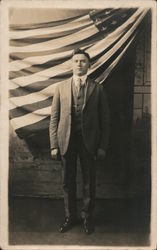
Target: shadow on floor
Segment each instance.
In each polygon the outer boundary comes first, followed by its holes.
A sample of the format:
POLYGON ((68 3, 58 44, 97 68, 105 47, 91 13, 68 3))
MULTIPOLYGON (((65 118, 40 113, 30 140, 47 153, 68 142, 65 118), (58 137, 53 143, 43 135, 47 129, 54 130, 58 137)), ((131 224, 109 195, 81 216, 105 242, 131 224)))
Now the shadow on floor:
MULTIPOLYGON (((38 244, 59 245, 79 245, 112 246, 149 246, 149 208, 143 198, 131 200, 125 199, 99 200, 96 201, 95 214, 95 230, 94 234, 88 236, 84 234, 81 223, 74 227, 68 232, 64 234, 58 233, 58 227, 64 218, 63 211, 63 200, 57 200, 38 198, 21 198, 15 197, 10 199, 9 214, 9 243, 12 245, 38 244)), ((79 209, 81 205, 81 201, 80 200, 78 204, 79 209)))

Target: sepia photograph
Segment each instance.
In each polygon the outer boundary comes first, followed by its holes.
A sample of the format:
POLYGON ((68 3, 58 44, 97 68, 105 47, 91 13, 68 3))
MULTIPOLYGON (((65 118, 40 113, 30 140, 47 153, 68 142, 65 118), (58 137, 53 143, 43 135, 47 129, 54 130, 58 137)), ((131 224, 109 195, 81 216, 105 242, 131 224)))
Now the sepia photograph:
POLYGON ((0 200, 1 198, 0 248, 5 249, 109 249, 116 248, 155 249, 156 200, 155 196, 156 182, 156 114, 156 47, 156 1, 150 1, 64 1, 16 1, 1 1, 1 104, 1 170, 0 175, 1 185, 0 200))

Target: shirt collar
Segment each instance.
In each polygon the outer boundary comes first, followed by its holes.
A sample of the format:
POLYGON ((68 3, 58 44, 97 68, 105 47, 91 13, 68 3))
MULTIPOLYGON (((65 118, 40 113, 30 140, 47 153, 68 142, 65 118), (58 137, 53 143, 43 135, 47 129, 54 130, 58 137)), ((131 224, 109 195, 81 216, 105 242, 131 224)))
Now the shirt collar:
POLYGON ((74 82, 76 82, 78 78, 81 79, 82 82, 86 82, 87 76, 87 74, 86 74, 82 76, 74 75, 73 74, 73 78, 74 82))

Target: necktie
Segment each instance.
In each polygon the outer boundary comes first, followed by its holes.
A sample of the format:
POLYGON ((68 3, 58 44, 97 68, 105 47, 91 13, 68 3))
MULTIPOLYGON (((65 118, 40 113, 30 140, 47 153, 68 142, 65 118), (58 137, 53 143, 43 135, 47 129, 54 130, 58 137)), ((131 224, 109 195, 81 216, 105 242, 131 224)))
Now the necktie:
POLYGON ((76 83, 77 89, 77 93, 78 95, 81 87, 81 79, 79 78, 77 78, 77 83, 76 81, 77 85, 76 83))

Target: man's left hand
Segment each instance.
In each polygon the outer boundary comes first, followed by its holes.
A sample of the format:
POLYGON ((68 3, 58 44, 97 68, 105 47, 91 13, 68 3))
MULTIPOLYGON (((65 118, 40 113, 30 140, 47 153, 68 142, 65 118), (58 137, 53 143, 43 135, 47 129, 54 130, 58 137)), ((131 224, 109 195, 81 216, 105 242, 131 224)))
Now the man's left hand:
POLYGON ((100 148, 97 150, 97 155, 96 159, 99 160, 103 160, 104 159, 106 155, 106 151, 100 148))

